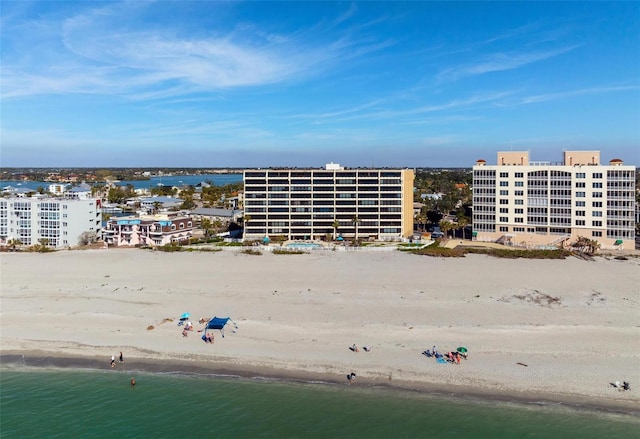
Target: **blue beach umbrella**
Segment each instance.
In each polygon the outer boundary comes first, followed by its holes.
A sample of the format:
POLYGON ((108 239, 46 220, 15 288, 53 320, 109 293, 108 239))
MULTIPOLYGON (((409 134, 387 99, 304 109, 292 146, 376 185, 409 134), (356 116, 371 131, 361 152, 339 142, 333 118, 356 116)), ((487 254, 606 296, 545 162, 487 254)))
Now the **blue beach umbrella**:
POLYGON ((190 313, 183 313, 180 318, 182 319, 186 319, 190 318, 190 313))

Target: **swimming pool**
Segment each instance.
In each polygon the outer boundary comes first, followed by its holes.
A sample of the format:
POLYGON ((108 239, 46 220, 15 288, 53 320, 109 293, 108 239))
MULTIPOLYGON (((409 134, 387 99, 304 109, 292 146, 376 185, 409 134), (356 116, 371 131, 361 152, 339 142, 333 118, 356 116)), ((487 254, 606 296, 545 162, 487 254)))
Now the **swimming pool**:
POLYGON ((315 243, 288 243, 290 244, 286 244, 286 247, 292 248, 311 249, 319 249, 324 248, 323 245, 315 243))

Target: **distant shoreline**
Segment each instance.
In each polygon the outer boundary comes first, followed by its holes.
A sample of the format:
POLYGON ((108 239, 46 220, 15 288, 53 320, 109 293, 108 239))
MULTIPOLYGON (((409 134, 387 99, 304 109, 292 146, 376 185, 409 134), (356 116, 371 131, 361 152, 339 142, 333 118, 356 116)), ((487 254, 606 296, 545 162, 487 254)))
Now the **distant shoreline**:
MULTIPOLYGON (((258 367, 221 362, 200 362, 174 359, 170 360, 162 359, 154 360, 126 357, 124 366, 116 360, 116 366, 113 370, 104 358, 88 357, 68 357, 27 351, 23 352, 0 352, 0 367, 5 370, 25 371, 30 369, 114 371, 133 375, 137 373, 166 374, 177 374, 227 379, 262 379, 278 381, 286 383, 299 383, 325 385, 347 385, 346 379, 341 376, 297 370, 258 367)), ((376 379, 358 377, 356 387, 379 388, 402 392, 423 393, 458 400, 475 401, 481 403, 497 402, 502 403, 511 403, 526 406, 544 406, 559 405, 577 411, 639 416, 640 408, 635 402, 609 400, 597 402, 581 396, 558 393, 502 391, 495 389, 476 388, 456 385, 439 385, 432 383, 376 379)))

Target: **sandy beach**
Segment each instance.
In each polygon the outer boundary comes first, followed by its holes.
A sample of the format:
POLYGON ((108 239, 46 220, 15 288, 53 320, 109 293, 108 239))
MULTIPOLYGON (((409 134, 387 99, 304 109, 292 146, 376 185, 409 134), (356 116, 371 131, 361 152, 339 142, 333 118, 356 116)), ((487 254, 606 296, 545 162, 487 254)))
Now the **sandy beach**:
POLYGON ((3 366, 23 364, 109 368, 110 357, 123 351, 126 367, 132 370, 194 371, 346 383, 346 374, 356 372, 358 386, 383 385, 415 390, 513 400, 566 402, 588 407, 638 412, 640 399, 640 259, 616 260, 611 258, 552 260, 507 260, 478 255, 447 259, 426 257, 397 252, 320 252, 298 255, 250 255, 227 251, 212 253, 169 253, 121 249, 56 252, 52 254, 1 253, 1 351, 3 366), (197 331, 200 317, 230 316, 238 327, 228 326, 224 338, 216 331, 214 344, 203 343, 196 330, 184 338, 177 320, 187 311, 197 331), (442 353, 465 345, 470 356, 459 365, 439 363, 421 354, 435 344, 442 353), (609 383, 631 381, 631 391, 619 391, 609 383), (348 348, 354 344, 361 349, 356 353, 348 348))

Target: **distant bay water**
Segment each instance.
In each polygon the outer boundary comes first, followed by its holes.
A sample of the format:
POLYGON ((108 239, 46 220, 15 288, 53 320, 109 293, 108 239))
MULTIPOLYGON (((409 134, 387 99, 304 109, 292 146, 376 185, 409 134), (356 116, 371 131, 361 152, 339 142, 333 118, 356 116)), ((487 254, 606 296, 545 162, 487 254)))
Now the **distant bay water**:
POLYGON ((3 438, 45 437, 50 438, 95 437, 139 438, 146 437, 287 438, 433 438, 477 439, 538 438, 625 439, 638 437, 640 420, 630 415, 576 411, 560 405, 525 405, 464 400, 429 394, 397 391, 386 389, 330 384, 292 383, 251 379, 234 379, 209 376, 142 373, 131 370, 61 370, 25 368, 17 370, 0 369, 0 392, 1 434, 3 438), (136 377, 137 385, 133 388, 129 385, 132 374, 136 377))
MULTIPOLYGON (((152 177, 148 180, 126 180, 115 183, 120 186, 125 186, 130 183, 136 189, 148 189, 162 185, 169 186, 197 185, 198 183, 210 181, 216 186, 220 186, 233 183, 242 182, 243 174, 202 174, 200 175, 157 176, 152 177)), ((36 190, 40 187, 44 187, 45 191, 52 182, 30 181, 0 181, 0 189, 9 186, 16 188, 26 188, 36 190)))

